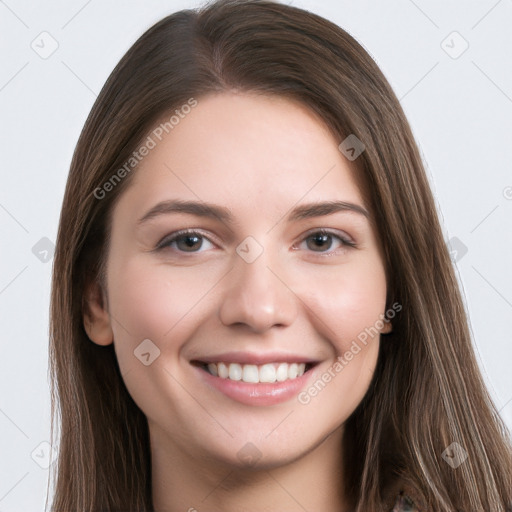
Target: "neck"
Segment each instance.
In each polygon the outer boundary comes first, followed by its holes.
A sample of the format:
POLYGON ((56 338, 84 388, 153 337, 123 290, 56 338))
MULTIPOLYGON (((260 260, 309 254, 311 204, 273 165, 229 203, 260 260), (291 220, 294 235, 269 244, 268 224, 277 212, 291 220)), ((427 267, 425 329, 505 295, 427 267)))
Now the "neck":
POLYGON ((342 452, 341 445, 342 429, 338 429, 308 453, 293 461, 283 465, 278 463, 264 467, 243 467, 231 465, 225 462, 204 458, 200 460, 176 445, 163 432, 153 425, 150 429, 152 460, 152 484, 153 504, 155 512, 238 512, 242 511, 263 512, 278 510, 289 512, 303 512, 307 510, 320 510, 324 512, 349 512, 343 497, 342 452))

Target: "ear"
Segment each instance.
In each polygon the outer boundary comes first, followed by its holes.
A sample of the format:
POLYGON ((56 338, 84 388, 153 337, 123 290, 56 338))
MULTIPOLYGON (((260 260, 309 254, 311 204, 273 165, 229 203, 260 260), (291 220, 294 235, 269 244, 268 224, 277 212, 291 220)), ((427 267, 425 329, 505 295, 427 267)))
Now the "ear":
POLYGON ((383 327, 380 331, 381 334, 388 334, 392 332, 392 324, 390 320, 389 319, 385 319, 387 320, 383 321, 384 326, 383 327))
POLYGON ((110 316, 106 307, 106 298, 102 288, 98 282, 94 281, 86 285, 84 292, 83 322, 85 330, 90 340, 99 345, 107 346, 113 342, 113 332, 111 326, 110 316))

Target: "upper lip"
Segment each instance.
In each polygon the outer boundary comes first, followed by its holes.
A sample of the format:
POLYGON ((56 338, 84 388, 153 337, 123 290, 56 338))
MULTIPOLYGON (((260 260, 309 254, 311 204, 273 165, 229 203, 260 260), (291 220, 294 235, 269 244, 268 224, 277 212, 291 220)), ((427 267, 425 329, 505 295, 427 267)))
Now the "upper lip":
POLYGON ((305 363, 316 364, 318 361, 310 357, 280 352, 265 353, 241 352, 228 352, 220 354, 195 358, 193 361, 205 364, 212 363, 232 363, 247 364, 262 365, 268 363, 282 362, 285 363, 305 363))

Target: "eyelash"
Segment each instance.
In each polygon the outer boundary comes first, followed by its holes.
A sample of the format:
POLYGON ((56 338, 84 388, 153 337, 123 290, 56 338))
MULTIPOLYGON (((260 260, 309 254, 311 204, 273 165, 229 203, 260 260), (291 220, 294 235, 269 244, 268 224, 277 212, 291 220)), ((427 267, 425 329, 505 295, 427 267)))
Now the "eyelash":
MULTIPOLYGON (((175 242, 180 238, 187 235, 192 236, 196 236, 202 239, 206 239, 213 244, 209 238, 200 231, 191 229, 185 229, 174 233, 159 242, 156 248, 157 251, 169 248, 171 244, 175 242)), ((315 235, 325 236, 326 235, 338 239, 341 243, 342 249, 357 248, 356 243, 346 237, 344 237, 339 234, 329 230, 321 228, 322 229, 317 229, 306 234, 306 236, 301 239, 299 243, 303 242, 315 235)), ((335 250, 321 251, 310 251, 320 256, 325 255, 331 255, 341 248, 335 250)), ((178 250, 179 253, 184 254, 195 254, 203 251, 182 251, 178 250)))

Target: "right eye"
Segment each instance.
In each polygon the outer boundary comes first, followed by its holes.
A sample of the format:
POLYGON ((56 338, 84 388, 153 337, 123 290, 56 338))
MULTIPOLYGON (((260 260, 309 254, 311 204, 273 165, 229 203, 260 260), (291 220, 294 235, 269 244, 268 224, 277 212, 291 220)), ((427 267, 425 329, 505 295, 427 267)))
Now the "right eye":
MULTIPOLYGON (((172 234, 164 239, 158 244, 157 249, 160 250, 171 248, 179 252, 198 253, 203 247, 205 241, 213 247, 213 245, 211 241, 201 233, 193 230, 183 230, 172 234)), ((208 249, 212 247, 207 247, 208 249)))

